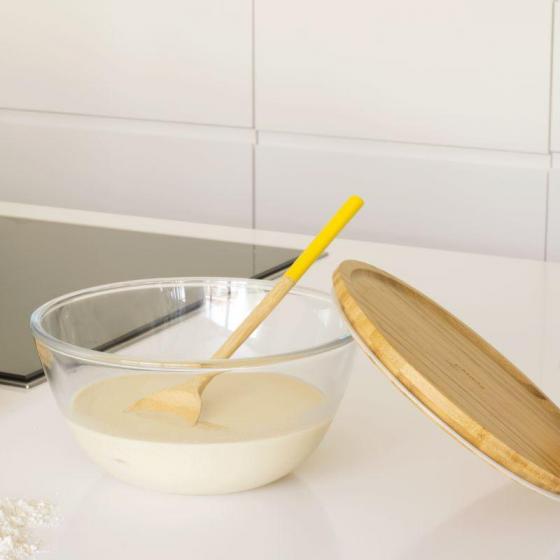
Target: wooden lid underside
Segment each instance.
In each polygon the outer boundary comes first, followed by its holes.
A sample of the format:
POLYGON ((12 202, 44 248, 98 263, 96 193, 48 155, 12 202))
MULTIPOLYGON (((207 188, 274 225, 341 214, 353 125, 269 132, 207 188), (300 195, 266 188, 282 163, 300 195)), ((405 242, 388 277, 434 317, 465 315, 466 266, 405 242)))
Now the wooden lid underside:
POLYGON ((339 303, 349 323, 365 345, 412 398, 420 403, 451 430, 485 455, 521 479, 548 492, 560 495, 560 411, 523 373, 467 326, 430 299, 398 279, 379 269, 357 261, 345 261, 336 269, 333 281, 339 303))

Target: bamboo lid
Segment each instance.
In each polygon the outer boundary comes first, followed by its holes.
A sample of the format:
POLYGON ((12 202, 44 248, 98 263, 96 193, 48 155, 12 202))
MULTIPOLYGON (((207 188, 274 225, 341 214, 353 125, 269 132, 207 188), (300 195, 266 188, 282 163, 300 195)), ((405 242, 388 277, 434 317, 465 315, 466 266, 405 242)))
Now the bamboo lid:
POLYGON ((333 283, 340 307, 359 344, 372 360, 379 365, 409 398, 457 439, 517 480, 545 493, 560 494, 560 410, 518 369, 476 333, 436 303, 402 281, 379 269, 357 261, 344 261, 334 272, 333 283))

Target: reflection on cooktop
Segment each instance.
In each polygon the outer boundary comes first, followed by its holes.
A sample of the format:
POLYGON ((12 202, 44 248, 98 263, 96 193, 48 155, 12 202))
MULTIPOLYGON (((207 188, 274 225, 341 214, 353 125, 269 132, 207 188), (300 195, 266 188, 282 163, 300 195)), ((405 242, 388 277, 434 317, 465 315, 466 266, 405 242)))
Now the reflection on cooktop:
POLYGON ((0 278, 0 383, 29 387, 38 384, 45 378, 37 357, 29 328, 29 318, 32 311, 47 300, 65 293, 95 285, 140 278, 193 276, 218 276, 268 278, 287 268, 298 254, 296 250, 132 231, 4 217, 0 217, 0 257, 2 264, 0 278))

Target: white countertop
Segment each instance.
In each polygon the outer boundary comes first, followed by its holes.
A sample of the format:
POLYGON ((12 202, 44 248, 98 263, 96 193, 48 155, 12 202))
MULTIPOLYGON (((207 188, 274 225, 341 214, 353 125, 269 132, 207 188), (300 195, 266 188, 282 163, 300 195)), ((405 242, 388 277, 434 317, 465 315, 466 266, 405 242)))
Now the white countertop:
MULTIPOLYGON (((218 497, 165 496, 125 485, 103 474, 80 452, 56 407, 46 383, 28 392, 0 387, 0 496, 48 499, 60 505, 61 523, 57 528, 42 532, 47 549, 40 560, 189 558, 220 559, 396 558, 403 559, 548 559, 560 556, 560 504, 511 481, 458 444, 419 411, 358 353, 349 387, 335 422, 318 450, 295 473, 278 482, 250 492, 218 497)), ((449 252, 338 239, 329 250, 329 256, 312 267, 301 284, 329 290, 331 273, 339 261, 350 258, 368 261, 397 275, 431 296, 474 328, 531 377, 555 402, 560 403, 560 264, 449 252)), ((305 246, 306 236, 0 203, 0 215, 8 215, 283 246, 305 246)))

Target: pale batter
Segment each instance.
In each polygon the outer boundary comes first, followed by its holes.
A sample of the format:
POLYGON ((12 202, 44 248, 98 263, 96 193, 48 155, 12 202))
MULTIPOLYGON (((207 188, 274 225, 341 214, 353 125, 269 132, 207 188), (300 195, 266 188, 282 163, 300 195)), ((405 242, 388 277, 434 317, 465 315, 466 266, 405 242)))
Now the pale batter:
POLYGON ((81 445, 98 464, 122 480, 163 491, 196 494, 232 492, 260 486, 287 474, 309 455, 321 440, 330 421, 324 394, 316 388, 293 377, 272 373, 246 373, 224 373, 214 379, 204 392, 202 413, 199 424, 191 427, 180 417, 170 413, 124 412, 130 404, 143 397, 165 388, 184 382, 187 378, 180 374, 140 374, 109 378, 95 383, 81 390, 74 399, 70 415, 70 422, 81 445))

